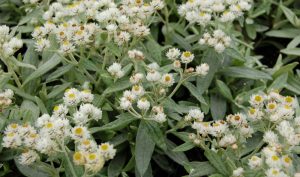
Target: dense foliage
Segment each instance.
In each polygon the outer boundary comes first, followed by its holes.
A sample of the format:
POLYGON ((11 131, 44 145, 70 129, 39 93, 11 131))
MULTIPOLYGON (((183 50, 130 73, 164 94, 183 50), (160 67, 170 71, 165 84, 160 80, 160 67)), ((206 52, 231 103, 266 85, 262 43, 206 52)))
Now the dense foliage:
POLYGON ((185 1, 173 0, 0 0, 0 165, 0 176, 59 177, 89 177, 94 176, 109 177, 126 176, 149 177, 153 176, 226 177, 300 177, 300 108, 299 104, 300 86, 300 72, 299 67, 300 45, 300 3, 295 0, 189 0, 185 1))

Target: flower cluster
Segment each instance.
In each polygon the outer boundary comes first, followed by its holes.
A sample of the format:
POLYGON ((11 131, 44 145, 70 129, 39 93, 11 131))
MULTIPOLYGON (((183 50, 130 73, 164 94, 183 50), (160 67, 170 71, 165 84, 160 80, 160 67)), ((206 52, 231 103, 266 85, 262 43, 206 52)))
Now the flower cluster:
POLYGON ((18 37, 12 37, 12 34, 10 34, 10 29, 8 26, 4 25, 3 25, 1 26, 0 27, 0 55, 2 55, 4 57, 9 57, 11 56, 18 50, 23 46, 23 42, 22 40, 17 38, 18 37))
POLYGON ((271 177, 280 176, 285 177, 289 176, 293 176, 294 171, 293 162, 293 147, 300 144, 300 117, 294 117, 295 112, 295 108, 296 102, 294 98, 290 96, 283 96, 276 92, 274 90, 268 94, 261 93, 251 96, 250 103, 252 107, 248 112, 249 118, 255 123, 259 123, 263 125, 266 130, 264 132, 263 141, 268 145, 262 149, 261 152, 256 155, 252 156, 249 160, 248 164, 251 169, 256 168, 262 169, 266 169, 265 172, 266 176, 271 177))
POLYGON ((54 107, 52 116, 45 114, 38 118, 33 126, 28 123, 21 124, 13 123, 7 126, 4 133, 4 136, 2 146, 8 148, 20 148, 26 150, 20 155, 19 159, 21 164, 28 165, 40 159, 38 153, 39 153, 55 157, 61 152, 66 152, 67 145, 72 139, 76 147, 76 151, 73 156, 74 163, 77 165, 84 165, 87 171, 93 174, 100 170, 103 166, 105 161, 112 159, 115 155, 116 151, 110 143, 103 143, 98 146, 88 129, 88 122, 92 120, 98 121, 102 116, 102 110, 89 103, 93 101, 93 96, 89 90, 78 91, 76 88, 66 90, 63 100, 65 102, 54 107), (78 110, 78 104, 81 104, 78 110))
MULTIPOLYGON (((133 86, 131 90, 127 90, 123 92, 123 95, 120 99, 120 108, 128 111, 135 116, 139 118, 144 118, 146 117, 150 119, 161 123, 166 121, 166 116, 163 107, 159 104, 168 96, 166 91, 170 90, 176 81, 176 77, 179 73, 165 73, 161 67, 155 62, 145 65, 145 73, 141 72, 136 72, 130 77, 130 81, 133 86), (134 110, 137 106, 138 111, 134 110), (147 111, 152 110, 149 112, 147 111)), ((194 56, 192 53, 187 51, 182 53, 176 48, 172 48, 167 52, 166 56, 175 63, 173 65, 173 70, 180 73, 180 82, 177 83, 182 85, 182 82, 190 77, 195 76, 204 76, 208 74, 209 67, 206 63, 196 67, 196 69, 192 68, 187 68, 183 74, 181 67, 181 63, 184 63, 187 67, 187 64, 194 60, 194 56), (181 61, 178 59, 181 58, 181 61)), ((144 54, 138 50, 130 50, 128 53, 130 59, 137 61, 143 62, 144 58, 144 54)))
MULTIPOLYGON (((195 57, 193 53, 189 51, 180 52, 180 50, 176 48, 172 48, 167 51, 166 56, 169 60, 173 61, 173 64, 174 68, 180 68, 181 66, 181 64, 187 65, 187 64, 192 62, 193 61, 195 57)), ((187 68, 185 71, 185 72, 190 73, 197 75, 203 76, 207 75, 209 70, 209 66, 207 63, 203 63, 195 68, 187 68)))
POLYGON ((239 17, 243 16, 244 12, 249 11, 252 5, 251 0, 189 0, 184 4, 180 5, 178 9, 179 14, 185 18, 185 19, 191 23, 196 23, 204 26, 210 23, 211 21, 230 22, 234 20, 239 17))
POLYGON ((214 30, 212 34, 208 33, 204 33, 202 38, 200 38, 199 43, 201 45, 207 45, 214 48, 215 51, 219 53, 221 53, 225 50, 226 46, 227 48, 230 47, 231 42, 231 38, 225 34, 222 30, 218 29, 219 30, 214 30))
POLYGON ((6 108, 11 105, 13 96, 14 96, 14 92, 10 89, 7 89, 2 92, 0 92, 0 112, 5 108, 6 108))
POLYGON ((141 0, 135 1, 122 0, 121 3, 114 3, 113 1, 105 0, 83 0, 77 1, 64 2, 66 3, 55 2, 50 5, 48 10, 44 13, 43 17, 46 22, 41 26, 36 27, 32 35, 37 40, 36 45, 37 50, 41 51, 46 48, 50 47, 50 42, 51 36, 55 35, 60 47, 59 51, 64 54, 74 52, 77 46, 88 45, 92 45, 95 40, 96 34, 105 33, 109 35, 108 39, 112 39, 119 45, 127 44, 133 37, 138 37, 138 38, 146 36, 150 33, 150 29, 148 27, 148 22, 157 10, 159 10, 164 7, 164 3, 160 0, 152 0, 149 5, 141 0))
POLYGON ((205 115, 198 109, 191 109, 187 115, 184 118, 185 121, 192 123, 192 128, 198 132, 196 134, 192 133, 190 134, 190 138, 194 143, 203 147, 206 145, 206 142, 211 141, 211 149, 231 147, 236 150, 241 144, 243 142, 245 142, 246 138, 250 138, 254 132, 254 131, 251 127, 246 119, 245 115, 240 113, 232 115, 227 116, 226 120, 219 120, 207 122, 203 121, 205 115))

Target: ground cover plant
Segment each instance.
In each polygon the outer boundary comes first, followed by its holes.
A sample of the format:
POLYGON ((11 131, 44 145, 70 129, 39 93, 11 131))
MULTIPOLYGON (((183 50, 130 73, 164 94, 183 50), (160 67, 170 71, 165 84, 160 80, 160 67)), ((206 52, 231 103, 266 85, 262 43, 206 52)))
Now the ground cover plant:
POLYGON ((0 157, 0 176, 57 177, 129 177, 176 176, 197 177, 201 176, 218 177, 296 177, 300 175, 300 108, 299 104, 300 86, 300 72, 299 67, 300 45, 300 3, 295 0, 189 0, 185 1, 175 0, 0 0, 0 157))

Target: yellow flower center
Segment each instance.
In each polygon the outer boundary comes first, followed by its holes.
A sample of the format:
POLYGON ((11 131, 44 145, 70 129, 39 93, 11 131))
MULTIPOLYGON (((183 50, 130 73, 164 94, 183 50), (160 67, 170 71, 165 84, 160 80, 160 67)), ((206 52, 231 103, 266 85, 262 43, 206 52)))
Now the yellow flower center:
POLYGON ((253 115, 254 114, 256 113, 256 109, 252 108, 250 108, 249 113, 253 115))
POLYGON ((80 127, 79 127, 75 129, 75 134, 80 135, 84 134, 83 133, 83 129, 80 127))
POLYGON ((49 122, 46 124, 46 128, 52 128, 53 127, 53 123, 49 122))
POLYGON ((287 96, 286 98, 285 96, 285 102, 290 103, 294 102, 293 101, 293 98, 291 96, 287 96))
POLYGON ((140 88, 139 85, 134 85, 133 88, 135 91, 139 91, 140 88))
POLYGON ((15 134, 12 132, 11 132, 6 135, 9 137, 13 137, 15 134))
POLYGON ((92 92, 88 89, 86 89, 81 92, 85 93, 90 93, 92 92))
POLYGON ((12 123, 14 124, 9 125, 12 126, 10 127, 14 129, 18 128, 18 124, 12 123))
POLYGON ((269 105, 268 103, 268 109, 275 109, 276 105, 274 103, 270 103, 269 105))
POLYGON ((273 161, 278 161, 279 159, 279 157, 275 155, 273 155, 272 158, 273 161))
POLYGON ((108 149, 108 145, 106 144, 102 144, 101 147, 102 150, 106 151, 108 149))
POLYGON ((53 109, 54 111, 58 111, 59 110, 59 106, 57 104, 53 109))
POLYGON ((78 161, 82 159, 82 154, 79 152, 75 152, 73 156, 74 160, 78 161))
POLYGON ((95 153, 92 153, 88 155, 89 160, 95 160, 97 156, 96 155, 95 153))
POLYGON ((168 82, 172 79, 171 78, 168 74, 165 78, 165 81, 168 82))
POLYGON ((260 102, 262 101, 262 97, 258 95, 256 96, 255 97, 255 101, 260 102))
POLYGON ((291 159, 289 157, 285 157, 284 160, 284 162, 289 163, 287 164, 291 163, 291 159))
POLYGON ((72 93, 68 95, 68 98, 73 99, 76 97, 74 93, 72 93))
POLYGON ((184 57, 190 57, 191 56, 191 52, 187 51, 183 53, 184 57))
POLYGON ((276 169, 272 170, 272 174, 275 175, 277 175, 279 173, 278 170, 274 170, 276 169))
POLYGON ((90 140, 86 140, 82 141, 82 144, 87 145, 85 146, 90 145, 90 140))

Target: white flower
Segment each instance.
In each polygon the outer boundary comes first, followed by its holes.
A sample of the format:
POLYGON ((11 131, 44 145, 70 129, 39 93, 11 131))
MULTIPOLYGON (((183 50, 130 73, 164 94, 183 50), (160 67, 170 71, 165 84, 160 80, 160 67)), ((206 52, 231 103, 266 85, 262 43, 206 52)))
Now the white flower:
POLYGON ((281 158, 276 155, 273 155, 266 158, 266 164, 270 167, 277 168, 281 168, 282 164, 281 158))
POLYGON ((194 58, 194 53, 193 55, 190 51, 186 51, 182 53, 181 58, 181 62, 184 63, 188 63, 192 62, 194 58))
POLYGON ((108 160, 113 159, 116 153, 116 149, 114 149, 114 146, 112 144, 108 143, 102 143, 99 147, 100 154, 106 159, 104 160, 108 160))
POLYGON ((150 2, 150 6, 157 10, 159 10, 163 8, 164 6, 164 2, 161 0, 153 0, 150 2))
POLYGON ((129 50, 128 53, 129 58, 133 59, 142 60, 145 58, 143 52, 138 50, 134 50, 136 49, 132 50, 129 50))
POLYGON ((125 73, 124 72, 123 70, 122 72, 122 68, 121 64, 117 63, 113 63, 111 66, 110 65, 108 69, 107 69, 110 74, 114 77, 119 78, 123 77, 125 73))
POLYGON ((254 121, 259 120, 261 120, 263 116, 264 115, 262 111, 261 111, 257 108, 250 108, 248 112, 248 115, 250 119, 254 121))
POLYGON ((266 131, 263 137, 263 141, 271 145, 275 145, 278 144, 278 137, 273 131, 269 130, 267 131, 266 131))
POLYGON ((58 105, 53 108, 53 115, 56 117, 65 117, 67 115, 68 111, 68 110, 67 106, 66 106, 62 104, 58 105))
POLYGON ((167 119, 166 120, 166 116, 163 112, 159 112, 157 113, 153 116, 153 120, 159 123, 162 123, 166 121, 167 119))
POLYGON ((225 50, 225 46, 221 43, 217 43, 214 47, 215 51, 219 53, 221 53, 225 50))
POLYGON ((36 51, 41 52, 45 49, 49 48, 50 46, 50 41, 48 39, 42 38, 40 39, 38 39, 35 46, 36 46, 36 51))
POLYGON ((82 126, 74 126, 76 127, 72 128, 71 133, 72 131, 71 137, 76 141, 85 140, 83 139, 88 139, 90 138, 90 134, 86 127, 82 126))
POLYGON ((208 73, 209 69, 209 65, 206 63, 204 63, 196 67, 196 73, 202 76, 206 76, 208 73))
POLYGON ((98 108, 91 104, 82 104, 79 109, 80 112, 86 115, 90 118, 96 120, 96 121, 102 118, 102 110, 99 108, 98 108))
POLYGON ((230 134, 226 134, 219 142, 219 145, 222 147, 226 147, 235 143, 236 141, 236 139, 234 135, 230 134))
POLYGON ((91 90, 87 89, 85 89, 81 91, 80 94, 81 101, 85 103, 91 103, 93 101, 94 97, 94 96, 91 92, 91 90))
POLYGON ((146 78, 147 80, 151 82, 155 82, 161 79, 161 75, 158 71, 154 70, 151 70, 147 73, 146 78))
POLYGON ((175 82, 172 74, 164 74, 161 79, 161 83, 166 86, 169 87, 173 85, 174 83, 175 82))
POLYGON ((140 98, 142 99, 138 100, 137 105, 138 108, 142 110, 148 110, 150 107, 150 102, 145 98, 140 98))
POLYGON ((194 119, 199 122, 203 121, 204 115, 204 113, 199 109, 192 109, 190 110, 189 111, 188 116, 194 119))
MULTIPOLYGON (((213 122, 211 126, 207 127, 208 129, 209 127, 209 134, 211 134, 211 135, 216 137, 220 137, 227 131, 228 127, 227 123, 226 122, 222 120, 217 120, 219 121, 215 121, 214 124, 213 122)), ((205 126, 206 126, 206 124, 202 124, 205 126)), ((205 128, 206 130, 206 127, 205 128)))
POLYGON ((18 133, 11 132, 7 132, 9 133, 6 133, 2 140, 2 146, 8 148, 15 148, 21 146, 22 142, 21 138, 18 133))
POLYGON ((144 77, 145 76, 141 73, 137 73, 135 74, 130 77, 130 81, 132 84, 136 84, 140 82, 144 77))
POLYGON ((181 54, 180 50, 176 48, 171 48, 171 50, 170 48, 166 54, 167 58, 170 60, 174 60, 178 59, 181 54))
POLYGON ((286 176, 282 176, 282 171, 281 173, 280 169, 276 168, 271 168, 267 170, 266 173, 266 177, 284 177, 286 176))
POLYGON ((146 66, 151 70, 157 70, 161 67, 155 62, 152 63, 146 66))
POLYGON ((73 88, 69 89, 68 89, 65 91, 63 99, 65 104, 68 106, 75 106, 81 101, 80 98, 80 93, 77 89, 73 88))
POLYGON ((39 143, 36 143, 35 149, 40 152, 44 154, 51 155, 55 154, 59 149, 58 144, 49 137, 45 136, 41 136, 43 137, 39 137, 37 141, 39 143))
POLYGON ((34 162, 39 159, 39 156, 35 151, 31 150, 26 151, 28 152, 23 152, 18 158, 20 164, 25 165, 29 165, 33 163, 34 162))
POLYGON ((131 88, 133 89, 131 90, 133 94, 137 95, 138 96, 143 96, 145 92, 144 88, 140 85, 135 85, 131 88))
POLYGON ((124 110, 127 110, 132 107, 132 102, 126 98, 124 97, 123 96, 120 100, 120 108, 124 110))
POLYGON ((233 172, 232 176, 235 177, 239 177, 243 176, 244 171, 245 170, 241 167, 238 168, 233 171, 233 172))
POLYGON ((84 164, 86 169, 91 172, 95 173, 102 169, 104 165, 104 157, 99 153, 101 152, 95 152, 93 153, 89 153, 85 154, 86 163, 84 164))
POLYGON ((78 150, 84 152, 95 152, 97 149, 97 145, 95 141, 87 139, 85 139, 81 141, 77 147, 78 150))
POLYGON ((262 164, 262 159, 256 156, 253 156, 249 159, 248 164, 251 169, 259 168, 262 164))
POLYGON ((250 98, 250 103, 253 107, 257 107, 262 105, 265 99, 266 98, 262 95, 256 94, 257 95, 252 95, 250 98))

